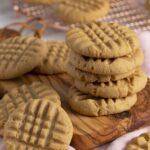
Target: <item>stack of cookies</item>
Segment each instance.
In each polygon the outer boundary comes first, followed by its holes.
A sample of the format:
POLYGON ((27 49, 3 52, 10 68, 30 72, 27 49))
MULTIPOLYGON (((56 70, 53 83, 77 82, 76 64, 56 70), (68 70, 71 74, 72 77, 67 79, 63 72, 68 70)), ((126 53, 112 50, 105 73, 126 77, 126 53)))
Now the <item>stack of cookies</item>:
POLYGON ((70 30, 67 34, 66 40, 67 44, 71 50, 69 56, 70 56, 68 61, 67 68, 68 73, 74 78, 74 86, 70 90, 70 99, 69 103, 72 109, 81 114, 89 116, 96 116, 113 114, 118 113, 129 110, 136 103, 137 99, 136 93, 142 90, 145 86, 147 81, 147 77, 140 67, 142 65, 144 58, 139 42, 137 35, 127 27, 120 25, 116 23, 90 23, 86 24, 83 24, 76 28, 70 30))

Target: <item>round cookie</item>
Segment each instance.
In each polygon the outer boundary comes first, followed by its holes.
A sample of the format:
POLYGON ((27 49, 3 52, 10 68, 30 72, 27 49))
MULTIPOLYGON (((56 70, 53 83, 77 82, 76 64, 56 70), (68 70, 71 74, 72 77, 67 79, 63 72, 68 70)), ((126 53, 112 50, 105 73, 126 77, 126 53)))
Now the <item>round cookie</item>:
POLYGON ((34 37, 23 37, 19 36, 19 37, 10 38, 1 42, 0 43, 0 73, 0 79, 11 79, 22 75, 30 71, 40 64, 43 59, 46 55, 47 51, 47 48, 44 42, 41 40, 34 37))
POLYGON ((76 88, 77 88, 81 91, 85 93, 90 94, 94 96, 99 97, 99 96, 105 98, 117 98, 126 97, 126 96, 134 94, 142 90, 146 85, 147 81, 147 77, 145 73, 140 69, 137 69, 134 74, 127 78, 116 81, 112 81, 100 83, 96 82, 90 83, 78 80, 75 80, 75 84, 76 88))
POLYGON ((57 4, 56 12, 58 17, 62 20, 66 22, 73 23, 78 23, 76 22, 82 23, 94 21, 106 15, 108 15, 107 14, 109 10, 109 1, 107 0, 61 0, 63 1, 57 4))
POLYGON ((55 3, 57 3, 62 1, 64 0, 31 0, 27 2, 30 2, 28 3, 38 4, 49 5, 55 3))
POLYGON ((150 133, 145 133, 141 135, 132 139, 127 145, 128 146, 124 149, 126 150, 149 150, 150 148, 150 133))
POLYGON ((66 112, 59 106, 54 103, 49 101, 50 100, 41 99, 43 100, 34 100, 19 108, 14 111, 9 118, 5 126, 4 133, 4 141, 6 145, 7 150, 60 150, 67 150, 69 146, 73 133, 73 129, 72 124, 66 112))
POLYGON ((67 60, 69 52, 69 50, 66 44, 65 43, 65 42, 56 41, 54 42, 47 42, 48 50, 48 52, 45 58, 42 62, 35 70, 36 73, 47 74, 53 74, 62 73, 66 72, 65 67, 67 60))
POLYGON ((136 49, 140 46, 138 38, 135 32, 134 32, 127 27, 120 25, 116 23, 112 23, 96 22, 98 23, 91 22, 93 23, 83 24, 76 28, 74 28, 68 31, 66 38, 67 45, 73 50, 82 55, 97 58, 115 58, 127 55, 130 53, 135 52, 136 49))
POLYGON ((129 110, 135 104, 137 100, 137 98, 136 94, 128 96, 124 98, 112 99, 97 98, 93 96, 86 94, 83 93, 74 87, 70 89, 69 96, 69 104, 72 109, 80 114, 88 116, 96 116, 107 115, 119 113, 129 110))
POLYGON ((83 71, 77 68, 69 62, 68 62, 66 66, 66 69, 69 75, 70 75, 74 78, 82 81, 89 82, 104 82, 115 81, 126 78, 127 77, 134 73, 136 69, 135 69, 123 74, 109 75, 105 75, 95 74, 83 71))
POLYGON ((30 85, 23 85, 20 87, 13 89, 9 92, 4 95, 0 102, 0 135, 3 135, 3 129, 6 122, 11 113, 23 104, 28 102, 32 100, 32 99, 36 99, 43 98, 50 100, 53 102, 58 103, 56 104, 60 105, 60 97, 56 91, 50 87, 42 83, 38 82, 34 82, 30 85))
POLYGON ((16 37, 16 36, 20 36, 21 35, 20 32, 12 29, 5 28, 1 28, 0 31, 0 42, 9 38, 16 37))
POLYGON ((123 74, 131 71, 138 67, 142 64, 144 60, 144 56, 142 51, 138 49, 137 49, 135 53, 130 54, 126 56, 121 57, 113 59, 108 59, 92 58, 80 55, 72 51, 71 51, 69 55, 70 55, 69 59, 72 64, 77 68, 83 71, 89 72, 97 74, 106 75, 110 75, 123 74))

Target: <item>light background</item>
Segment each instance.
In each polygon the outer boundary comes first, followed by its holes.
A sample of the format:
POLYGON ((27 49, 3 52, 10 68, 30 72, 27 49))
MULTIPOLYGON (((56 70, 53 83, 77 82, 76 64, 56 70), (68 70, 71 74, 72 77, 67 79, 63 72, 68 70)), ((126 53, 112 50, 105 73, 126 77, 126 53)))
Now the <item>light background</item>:
MULTIPOLYGON (((23 16, 17 17, 16 13, 13 11, 11 2, 13 1, 9 0, 0 0, 0 27, 2 27, 12 22, 20 21, 25 19, 27 18, 23 16)), ((143 33, 139 33, 139 37, 141 42, 141 45, 144 51, 145 55, 144 69, 147 73, 147 74, 150 78, 150 32, 141 32, 143 33)), ((46 34, 45 39, 56 40, 65 40, 65 32, 59 30, 55 30, 49 29, 46 34)), ((2 141, 0 139, 0 150, 4 150, 4 146, 2 141)), ((98 148, 94 150, 104 150, 103 146, 98 148)), ((117 150, 113 147, 111 148, 108 149, 110 150, 117 150)))

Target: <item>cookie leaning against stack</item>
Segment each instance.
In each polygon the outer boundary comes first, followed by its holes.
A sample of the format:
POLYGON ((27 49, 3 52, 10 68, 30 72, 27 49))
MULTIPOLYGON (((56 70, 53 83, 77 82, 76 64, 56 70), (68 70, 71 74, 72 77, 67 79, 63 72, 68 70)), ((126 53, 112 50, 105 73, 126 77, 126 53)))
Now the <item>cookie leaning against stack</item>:
POLYGON ((42 74, 46 74, 48 75, 62 73, 66 72, 65 66, 66 66, 68 56, 69 52, 69 48, 67 46, 65 42, 55 41, 48 41, 46 44, 48 48, 48 52, 46 56, 43 60, 40 65, 39 65, 35 68, 34 72, 42 74))
POLYGON ((67 64, 67 68, 68 72, 74 79, 74 87, 70 91, 70 98, 69 103, 72 109, 78 112, 78 113, 90 116, 95 116, 113 114, 118 113, 129 110, 137 102, 136 93, 142 90, 145 86, 147 81, 147 77, 140 67, 142 65, 144 58, 143 53, 140 47, 139 41, 135 32, 124 26, 120 25, 116 23, 93 23, 83 24, 76 28, 72 29, 67 33, 66 42, 69 48, 71 49, 69 55, 69 60, 67 64), (89 112, 86 110, 90 110, 89 112))

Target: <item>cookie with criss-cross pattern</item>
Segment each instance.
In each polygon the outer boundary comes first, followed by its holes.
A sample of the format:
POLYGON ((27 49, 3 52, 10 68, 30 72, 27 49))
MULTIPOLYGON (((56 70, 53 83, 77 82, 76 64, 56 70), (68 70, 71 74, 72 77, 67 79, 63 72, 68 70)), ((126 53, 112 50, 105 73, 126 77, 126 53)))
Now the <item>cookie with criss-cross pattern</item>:
POLYGON ((89 83, 84 81, 76 80, 75 78, 75 86, 80 90, 85 93, 90 94, 94 96, 99 97, 99 96, 105 98, 118 98, 125 97, 129 95, 134 94, 140 91, 144 88, 145 88, 147 81, 147 77, 145 73, 140 69, 137 69, 135 72, 135 73, 128 77, 127 78, 116 81, 102 82, 97 82, 89 83))
POLYGON ((62 73, 66 72, 66 69, 65 68, 69 52, 69 49, 65 43, 66 42, 54 41, 49 41, 48 43, 47 41, 48 52, 46 56, 39 66, 34 70, 36 73, 47 74, 55 74, 62 73))
POLYGON ((49 100, 42 99, 40 100, 34 100, 19 108, 14 111, 9 118, 5 126, 4 133, 4 141, 6 145, 7 150, 60 150, 67 150, 69 146, 73 133, 73 127, 71 122, 66 112, 59 106, 54 103, 49 101, 49 100))
POLYGON ((1 136, 3 133, 3 129, 6 122, 11 113, 19 107, 20 107, 24 104, 32 100, 32 99, 36 99, 43 98, 47 99, 59 105, 60 105, 60 97, 56 91, 51 87, 39 82, 34 82, 30 85, 23 85, 20 87, 13 89, 9 92, 4 95, 0 102, 0 132, 1 136))
POLYGON ((124 56, 129 54, 130 53, 135 52, 136 49, 139 48, 139 40, 135 32, 129 29, 128 27, 120 25, 116 23, 112 23, 96 22, 98 23, 92 22, 93 23, 83 24, 75 28, 71 29, 67 32, 66 41, 69 47, 73 50, 82 55, 97 58, 114 58, 124 56))
POLYGON ((77 68, 83 71, 84 71, 97 74, 106 75, 110 75, 123 74, 129 72, 142 65, 142 64, 144 60, 144 56, 142 50, 138 49, 133 53, 129 54, 126 56, 124 56, 116 58, 101 59, 99 58, 93 58, 81 55, 73 51, 72 50, 69 54, 69 61, 77 68))
POLYGON ((132 139, 127 145, 125 149, 126 150, 150 150, 150 133, 145 133, 143 134, 142 134, 139 136, 132 139))
POLYGON ((88 94, 83 93, 74 87, 70 89, 69 96, 69 104, 72 109, 80 114, 88 116, 96 116, 107 115, 119 113, 129 110, 136 103, 137 99, 137 98, 136 94, 128 96, 124 98, 119 98, 115 99, 107 98, 109 99, 99 97, 95 97, 88 94))
POLYGON ((82 23, 87 22, 94 21, 104 16, 108 13, 109 9, 109 4, 108 0, 62 0, 62 2, 58 3, 56 9, 57 16, 62 20, 66 22, 72 23, 76 23, 78 22, 82 23))
POLYGON ((122 74, 110 75, 106 75, 96 74, 84 71, 81 70, 77 68, 69 62, 68 62, 66 66, 66 69, 69 75, 70 75, 74 78, 82 81, 89 82, 104 82, 115 81, 128 77, 134 73, 136 69, 134 69, 126 73, 122 74))
POLYGON ((41 40, 34 37, 26 37, 20 36, 18 37, 10 38, 1 42, 0 43, 0 73, 0 79, 10 79, 15 78, 24 74, 30 71, 40 64, 43 60, 45 57, 47 53, 47 48, 45 43, 41 40))

